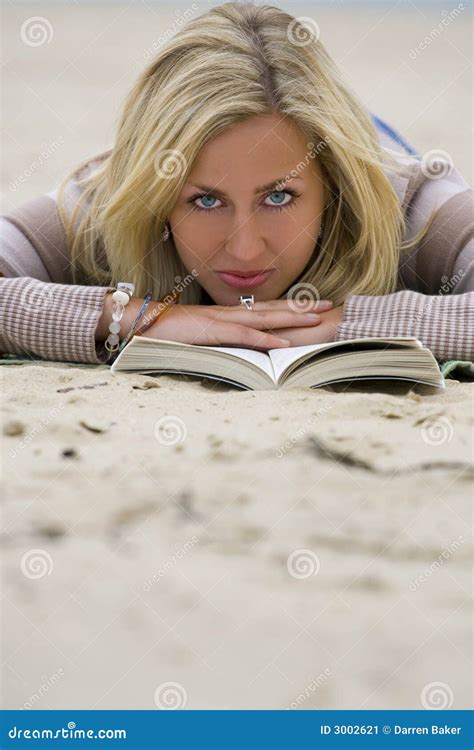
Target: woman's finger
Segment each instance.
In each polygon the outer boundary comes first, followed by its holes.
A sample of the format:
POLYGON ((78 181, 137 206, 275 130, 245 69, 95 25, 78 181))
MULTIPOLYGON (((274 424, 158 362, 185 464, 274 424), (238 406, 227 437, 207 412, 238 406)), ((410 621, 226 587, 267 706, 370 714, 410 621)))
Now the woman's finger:
POLYGON ((290 298, 265 301, 258 301, 254 303, 253 309, 255 310, 276 309, 289 310, 300 313, 311 311, 324 311, 333 307, 333 302, 330 300, 316 300, 304 299, 300 301, 290 298))
POLYGON ((230 323, 219 321, 209 318, 207 325, 201 325, 200 331, 195 332, 193 339, 193 343, 197 344, 212 345, 232 345, 244 348, 253 348, 265 350, 273 348, 280 348, 289 346, 289 340, 264 331, 256 330, 245 325, 230 323))
POLYGON ((214 319, 230 323, 238 323, 255 329, 266 330, 273 328, 296 327, 318 325, 321 321, 320 315, 314 312, 302 313, 295 312, 291 310, 275 310, 255 309, 249 310, 241 306, 238 308, 230 308, 215 313, 214 319))
MULTIPOLYGON (((252 311, 276 310, 289 311, 303 314, 306 312, 322 312, 332 308, 334 303, 330 300, 304 300, 300 301, 293 299, 286 299, 262 301, 257 301, 253 304, 252 311)), ((244 305, 237 304, 226 306, 219 305, 211 306, 201 306, 201 313, 205 315, 209 313, 216 314, 221 311, 247 309, 244 305)))
POLYGON ((265 331, 259 331, 244 325, 240 325, 232 323, 225 323, 223 324, 218 324, 215 333, 218 336, 219 344, 225 347, 226 343, 250 349, 279 349, 289 346, 289 340, 265 331))

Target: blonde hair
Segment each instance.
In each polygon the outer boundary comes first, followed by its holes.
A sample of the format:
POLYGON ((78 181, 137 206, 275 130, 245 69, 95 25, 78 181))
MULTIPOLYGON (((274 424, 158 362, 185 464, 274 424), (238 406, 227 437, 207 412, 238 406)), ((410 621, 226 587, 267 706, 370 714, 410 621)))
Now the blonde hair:
MULTIPOLYGON (((102 162, 95 172, 78 183, 83 191, 70 217, 65 206, 65 185, 89 163, 83 161, 60 185, 58 204, 67 232, 74 282, 112 284, 123 279, 135 282, 135 295, 143 297, 149 288, 158 300, 187 274, 172 240, 162 241, 163 229, 202 145, 228 127, 254 116, 278 113, 291 119, 317 148, 317 156, 328 191, 322 219, 324 231, 317 251, 297 281, 315 285, 321 297, 341 304, 349 294, 382 295, 395 291, 400 253, 416 244, 426 231, 427 225, 408 243, 404 243, 405 220, 400 201, 384 169, 397 169, 397 161, 382 148, 369 113, 343 80, 339 70, 319 40, 310 38, 300 43, 309 30, 295 18, 276 7, 227 2, 188 22, 157 54, 138 79, 123 104, 115 146, 101 155, 102 162), (99 261, 100 247, 106 258, 106 267, 99 261)), ((203 290, 195 281, 185 287, 180 301, 195 304, 203 300, 203 290)))

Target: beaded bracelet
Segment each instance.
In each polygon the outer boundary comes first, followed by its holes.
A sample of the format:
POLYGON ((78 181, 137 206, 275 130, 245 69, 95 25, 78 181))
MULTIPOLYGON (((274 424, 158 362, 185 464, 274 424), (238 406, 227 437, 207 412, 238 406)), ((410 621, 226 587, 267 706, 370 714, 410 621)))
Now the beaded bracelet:
POLYGON ((120 322, 123 316, 125 307, 129 302, 134 292, 135 287, 133 283, 127 282, 118 282, 116 290, 112 293, 112 298, 114 302, 112 313, 112 321, 109 325, 109 334, 104 344, 105 348, 109 353, 109 358, 118 348, 120 340, 119 335, 121 326, 120 322))
POLYGON ((151 300, 153 295, 150 289, 146 294, 142 305, 137 315, 132 324, 128 334, 124 338, 120 344, 118 350, 120 353, 127 344, 133 336, 138 323, 143 316, 151 300))
POLYGON ((180 297, 180 291, 172 290, 171 292, 165 295, 162 299, 158 301, 158 307, 153 310, 147 318, 148 318, 134 333, 135 336, 141 336, 156 322, 158 318, 162 316, 178 302, 180 297))

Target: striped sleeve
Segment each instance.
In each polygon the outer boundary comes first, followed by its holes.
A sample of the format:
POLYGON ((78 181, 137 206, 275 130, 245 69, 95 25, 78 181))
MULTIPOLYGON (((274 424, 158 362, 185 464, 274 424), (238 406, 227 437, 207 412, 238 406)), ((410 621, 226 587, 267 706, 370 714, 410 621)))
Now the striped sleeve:
POLYGON ((473 193, 460 172, 450 163, 441 164, 437 169, 434 161, 430 172, 428 161, 413 160, 404 200, 407 206, 405 239, 412 239, 423 227, 433 212, 435 218, 421 241, 400 259, 398 291, 384 296, 353 295, 346 298, 343 307, 343 318, 336 330, 336 340, 346 340, 358 337, 414 336, 430 349, 438 360, 453 359, 474 361, 474 242, 473 193))
POLYGON ((62 244, 56 239, 57 231, 51 223, 51 217, 55 218, 55 204, 51 204, 54 210, 35 217, 34 227, 40 226, 50 246, 50 253, 43 253, 42 257, 33 243, 22 230, 4 217, 0 218, 1 241, 0 246, 0 354, 13 354, 58 361, 104 364, 109 356, 103 344, 95 341, 95 331, 102 312, 107 291, 113 291, 113 287, 83 286, 52 281, 52 273, 61 274, 65 262, 62 244))
POLYGON ((343 307, 343 320, 337 327, 335 340, 339 341, 362 337, 414 336, 433 352, 434 356, 439 360, 452 359, 474 361, 474 292, 448 295, 427 295, 409 290, 404 290, 384 296, 371 296, 353 295, 347 298, 343 307))
POLYGON ((69 285, 45 282, 31 277, 8 278, 2 277, 0 281, 0 354, 7 353, 40 358, 56 361, 102 364, 106 362, 108 354, 103 344, 95 341, 95 331, 103 309, 105 297, 108 291, 113 291, 113 287, 104 287, 69 285))

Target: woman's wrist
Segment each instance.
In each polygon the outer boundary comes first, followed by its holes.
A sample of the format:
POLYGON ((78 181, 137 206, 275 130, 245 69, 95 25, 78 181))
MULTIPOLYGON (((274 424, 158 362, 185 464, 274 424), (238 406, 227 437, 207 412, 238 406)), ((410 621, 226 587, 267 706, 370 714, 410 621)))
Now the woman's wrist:
MULTIPOLYGON (((112 298, 113 292, 110 292, 105 295, 103 310, 102 314, 98 322, 95 333, 95 341, 102 342, 106 340, 109 334, 109 325, 112 320, 112 312, 114 302, 112 298)), ((119 338, 121 342, 128 333, 133 322, 140 309, 143 304, 144 298, 132 297, 129 302, 125 307, 123 316, 120 322, 120 327, 119 338)))

